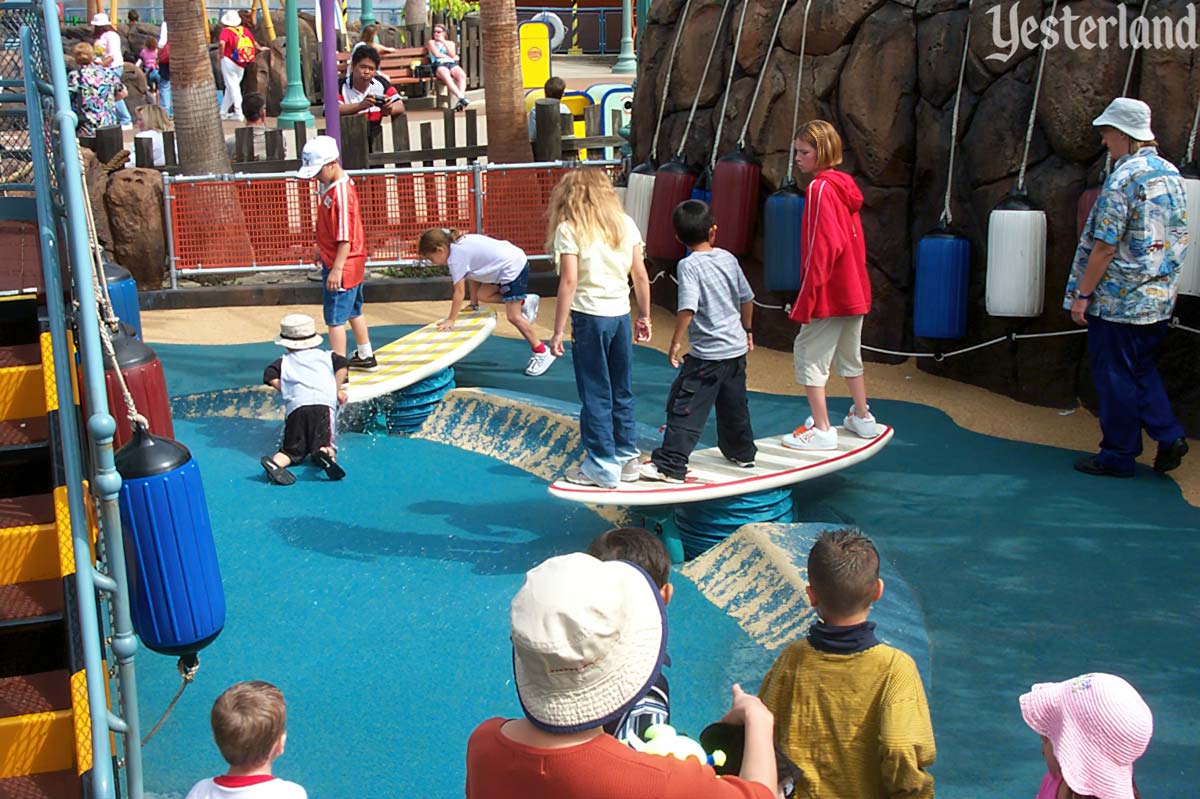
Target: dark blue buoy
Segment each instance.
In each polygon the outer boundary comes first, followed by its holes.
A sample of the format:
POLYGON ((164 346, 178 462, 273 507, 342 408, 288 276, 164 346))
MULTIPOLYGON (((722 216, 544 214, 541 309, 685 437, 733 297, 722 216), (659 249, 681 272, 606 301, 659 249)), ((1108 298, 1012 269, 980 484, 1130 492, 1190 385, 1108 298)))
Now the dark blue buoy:
POLYGON ((104 274, 113 308, 120 321, 135 329, 134 338, 142 339, 142 330, 140 320, 140 310, 136 282, 129 271, 117 264, 104 261, 104 274))
POLYGON ((115 454, 116 466, 122 477, 119 501, 129 572, 133 625, 145 647, 166 655, 192 655, 214 640, 224 627, 226 609, 222 583, 199 469, 187 448, 172 439, 155 436, 139 425, 130 441, 115 454))
POLYGON ((917 254, 913 328, 917 338, 958 339, 966 335, 970 265, 970 241, 944 227, 940 227, 922 238, 918 245, 917 254))
POLYGON ((801 228, 805 202, 804 195, 794 183, 788 183, 767 198, 764 214, 764 281, 768 291, 787 292, 797 292, 800 287, 801 261, 801 228))
POLYGON ((691 191, 690 199, 700 200, 711 205, 712 200, 711 185, 712 175, 710 169, 706 167, 697 179, 691 191))

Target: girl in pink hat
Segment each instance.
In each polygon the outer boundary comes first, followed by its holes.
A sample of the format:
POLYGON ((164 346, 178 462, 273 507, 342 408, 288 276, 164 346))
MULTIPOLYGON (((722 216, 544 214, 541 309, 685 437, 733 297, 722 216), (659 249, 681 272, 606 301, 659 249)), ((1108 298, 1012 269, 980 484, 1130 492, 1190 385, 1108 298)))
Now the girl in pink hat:
POLYGON ((1020 696, 1021 712, 1026 723, 1041 736, 1048 771, 1041 784, 1036 799, 1140 799, 1133 776, 1133 763, 1146 749, 1154 731, 1151 711, 1137 691, 1123 678, 1111 674, 1091 673, 1064 682, 1035 684, 1030 692, 1020 696))

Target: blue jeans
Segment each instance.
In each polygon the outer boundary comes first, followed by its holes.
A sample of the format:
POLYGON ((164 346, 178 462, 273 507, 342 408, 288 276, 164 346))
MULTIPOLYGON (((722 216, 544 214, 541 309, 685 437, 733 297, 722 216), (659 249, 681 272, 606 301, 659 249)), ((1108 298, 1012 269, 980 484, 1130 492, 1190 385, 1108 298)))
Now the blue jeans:
POLYGON ((581 405, 580 418, 580 434, 587 453, 581 468, 588 478, 603 486, 614 487, 619 485, 622 464, 638 456, 632 382, 632 330, 629 316, 603 317, 571 311, 573 345, 572 358, 581 405))
POLYGON ((160 76, 159 83, 159 104, 168 115, 173 115, 173 110, 171 85, 169 80, 163 80, 160 76))
POLYGON ((116 103, 116 110, 119 124, 123 126, 132 124, 132 118, 125 100, 121 100, 116 103))
POLYGON ((1174 414, 1156 366, 1157 353, 1169 327, 1167 321, 1146 325, 1137 325, 1108 321, 1095 316, 1088 316, 1087 340, 1090 364, 1099 399, 1099 418, 1102 436, 1098 458, 1101 463, 1121 473, 1133 474, 1135 458, 1142 453, 1142 428, 1156 441, 1169 444, 1184 435, 1184 430, 1174 414))

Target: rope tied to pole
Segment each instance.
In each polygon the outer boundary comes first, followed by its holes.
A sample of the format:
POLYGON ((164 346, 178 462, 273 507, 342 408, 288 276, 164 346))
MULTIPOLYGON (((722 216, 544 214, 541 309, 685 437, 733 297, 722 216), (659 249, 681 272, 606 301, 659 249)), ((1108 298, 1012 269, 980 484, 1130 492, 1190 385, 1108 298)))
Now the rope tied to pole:
MULTIPOLYGON (((1043 37, 1032 105, 1030 112, 1024 142, 1024 149, 1016 187, 1018 191, 1024 191, 1025 176, 1040 94, 1047 53, 1047 48, 1043 37)), ((1050 11, 1043 21, 1048 18, 1052 19, 1056 13, 1058 0, 1053 0, 1050 11)))
POLYGON ((163 713, 151 730, 143 738, 140 744, 144 747, 154 736, 164 724, 188 686, 194 681, 200 665, 198 655, 190 654, 179 657, 177 664, 177 668, 181 676, 181 685, 163 713))
POLYGON ((725 0, 716 26, 714 30, 713 37, 700 80, 679 145, 676 151, 676 157, 682 157, 684 152, 689 133, 697 111, 699 99, 710 68, 723 24, 732 0, 725 0))
POLYGON ((683 31, 686 26, 686 21, 690 10, 691 0, 687 0, 684 6, 669 56, 669 59, 665 75, 663 93, 661 98, 658 116, 650 152, 650 158, 654 159, 657 153, 659 136, 669 94, 671 76, 676 53, 683 31))
POLYGON ((794 183, 795 140, 798 134, 799 120, 800 96, 804 66, 809 13, 811 9, 812 0, 806 0, 803 14, 802 31, 797 70, 793 116, 792 136, 790 141, 785 186, 794 183))
POLYGON ((715 168, 719 146, 723 129, 729 96, 731 92, 733 77, 736 67, 738 53, 746 15, 749 5, 748 0, 743 5, 733 49, 728 77, 722 103, 709 166, 710 170, 715 168))
POLYGON ((958 81, 953 109, 947 172, 947 182, 942 213, 939 218, 939 222, 942 226, 947 228, 951 226, 953 220, 951 206, 955 160, 961 102, 961 95, 965 80, 965 71, 970 44, 970 38, 972 26, 971 3, 968 3, 967 16, 967 23, 964 35, 964 43, 962 51, 958 81))
MULTIPOLYGON (((781 0, 780 7, 769 44, 756 83, 750 106, 747 112, 745 120, 738 139, 738 148, 743 150, 747 133, 755 106, 764 80, 766 75, 779 30, 787 7, 788 0, 781 0)), ((749 0, 745 3, 749 6, 749 0)), ((797 97, 799 90, 797 85, 797 97)))

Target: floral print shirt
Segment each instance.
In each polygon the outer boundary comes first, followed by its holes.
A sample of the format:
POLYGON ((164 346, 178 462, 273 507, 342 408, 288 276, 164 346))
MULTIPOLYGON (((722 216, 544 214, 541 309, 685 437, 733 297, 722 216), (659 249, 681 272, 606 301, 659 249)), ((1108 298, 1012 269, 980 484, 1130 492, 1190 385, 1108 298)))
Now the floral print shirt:
POLYGON ((68 87, 72 102, 72 107, 78 118, 78 136, 95 136, 98 128, 118 124, 115 96, 125 88, 115 71, 91 64, 67 73, 68 87))
POLYGON ((1117 322, 1131 324, 1150 324, 1170 319, 1176 298, 1179 278, 1188 242, 1185 184, 1174 165, 1160 156, 1155 147, 1144 147, 1117 161, 1087 219, 1067 283, 1063 307, 1069 310, 1097 239, 1116 247, 1115 255, 1094 292, 1086 314, 1117 322))

